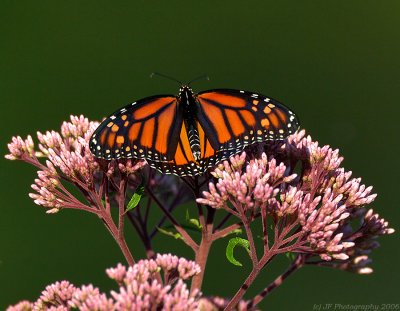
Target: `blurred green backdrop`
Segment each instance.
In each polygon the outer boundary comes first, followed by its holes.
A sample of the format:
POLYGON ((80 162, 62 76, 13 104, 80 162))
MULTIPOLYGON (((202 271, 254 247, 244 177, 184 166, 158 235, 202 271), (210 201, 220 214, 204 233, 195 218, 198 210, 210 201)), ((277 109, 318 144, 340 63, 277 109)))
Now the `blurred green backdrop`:
MULTIPOLYGON (((36 130, 59 129, 60 124, 72 114, 81 114, 97 120, 133 100, 154 94, 177 93, 177 85, 159 78, 149 79, 149 72, 158 71, 185 81, 206 72, 212 79, 194 84, 196 90, 224 87, 252 90, 277 98, 291 107, 299 114, 302 125, 313 138, 339 149, 345 158, 344 166, 374 186, 379 195, 373 207, 397 229, 400 214, 396 194, 399 184, 398 178, 400 91, 400 1, 197 1, 27 1, 0 0, 0 52, 1 158, 7 152, 6 145, 12 135, 35 134, 36 130)), ((46 284, 65 278, 76 284, 92 283, 105 289, 112 288, 103 270, 123 260, 116 245, 99 221, 91 215, 73 211, 64 211, 56 215, 47 215, 27 197, 31 184, 36 175, 35 170, 22 163, 1 159, 0 254, 0 309, 23 299, 35 299, 46 284)), ((290 278, 262 304, 262 309, 277 310, 312 310, 314 304, 324 303, 363 304, 400 303, 398 294, 399 258, 398 235, 380 239, 382 247, 373 253, 375 273, 367 277, 327 269, 306 267, 290 278)), ((223 258, 224 242, 212 248, 211 263, 207 268, 204 293, 231 296, 245 276, 245 269, 232 266, 223 258)), ((178 241, 160 238, 158 244, 160 253, 170 251, 190 256, 178 241)), ((274 273, 286 263, 282 262, 265 272, 255 285, 259 289, 274 277, 274 273)), ((134 238, 130 242, 134 253, 143 253, 134 238)))

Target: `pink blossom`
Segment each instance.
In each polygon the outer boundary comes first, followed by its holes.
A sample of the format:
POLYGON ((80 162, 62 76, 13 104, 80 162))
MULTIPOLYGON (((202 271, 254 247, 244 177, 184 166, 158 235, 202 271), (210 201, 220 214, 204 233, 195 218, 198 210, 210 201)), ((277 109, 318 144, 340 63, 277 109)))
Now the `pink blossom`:
MULTIPOLYGON (((325 261, 355 261, 352 250, 366 243, 366 237, 394 233, 393 229, 388 229, 388 223, 370 210, 364 215, 362 207, 372 203, 376 197, 371 188, 362 184, 360 178, 352 178, 352 174, 340 166, 343 160, 338 151, 326 146, 320 146, 302 131, 289 137, 285 143, 273 143, 266 151, 256 158, 249 157, 244 153, 237 155, 222 163, 212 173, 218 180, 209 184, 208 191, 203 191, 203 197, 196 199, 198 203, 225 210, 238 217, 244 222, 252 222, 256 218, 257 212, 261 212, 264 226, 268 223, 267 217, 271 218, 278 229, 274 234, 282 234, 279 239, 292 242, 283 248, 288 251, 317 255, 325 261), (349 221, 359 216, 364 221, 360 229, 363 235, 354 238, 355 231, 348 226, 349 221), (296 164, 302 168, 301 175, 297 176, 294 172, 296 164), (297 232, 292 238, 288 234, 293 230, 297 232)), ((269 230, 264 228, 265 239, 271 240, 269 230)), ((375 247, 372 243, 368 247, 375 247)))
POLYGON ((126 267, 120 263, 114 268, 112 268, 106 269, 106 272, 109 278, 114 280, 115 281, 119 284, 122 284, 127 272, 126 267))
POLYGON ((61 281, 47 286, 45 290, 44 290, 39 298, 34 304, 33 310, 41 310, 46 309, 52 307, 57 307, 57 310, 63 310, 63 309, 67 310, 68 302, 72 297, 76 289, 74 285, 67 281, 61 281))
POLYGON ((67 281, 57 282, 46 287, 37 301, 33 304, 27 301, 23 301, 14 306, 10 306, 7 310, 66 310, 77 309, 86 311, 93 310, 167 310, 198 310, 200 294, 197 290, 191 293, 185 281, 200 272, 199 266, 191 261, 168 254, 163 255, 157 254, 156 259, 142 260, 128 268, 119 264, 114 268, 106 269, 108 276, 119 284, 118 290, 111 291, 109 297, 91 284, 77 287, 67 281), (178 271, 177 276, 173 282, 168 284, 159 277, 159 273, 163 272, 164 276, 171 273, 171 271, 178 271))
POLYGON ((86 286, 84 285, 80 288, 76 289, 71 299, 68 303, 68 306, 77 309, 84 311, 94 310, 105 311, 111 310, 115 310, 114 303, 112 299, 107 297, 104 293, 100 293, 99 289, 90 284, 86 286))
MULTIPOLYGON (((96 177, 103 168, 99 168, 99 163, 94 157, 90 151, 88 145, 90 137, 99 124, 98 122, 93 122, 82 116, 71 116, 69 122, 63 122, 60 133, 55 131, 48 131, 44 133, 37 132, 37 137, 39 142, 38 146, 40 151, 35 151, 33 141, 31 136, 24 140, 20 137, 13 137, 11 142, 8 146, 10 153, 5 158, 12 160, 22 160, 32 164, 41 169, 38 172, 38 176, 31 188, 36 192, 28 194, 37 204, 48 208, 48 213, 55 213, 64 208, 81 208, 83 204, 77 201, 66 189, 62 184, 61 179, 66 180, 76 185, 85 193, 93 191, 98 185, 98 181, 96 177), (47 160, 44 166, 37 158, 43 157, 47 160)), ((146 165, 145 161, 126 160, 121 162, 115 167, 115 163, 107 163, 105 171, 109 171, 109 176, 113 174, 116 168, 127 175, 131 175, 138 171, 146 165)))
POLYGON ((34 155, 34 143, 31 136, 29 134, 28 136, 25 140, 20 137, 21 136, 12 137, 12 142, 8 144, 8 148, 10 152, 10 154, 5 155, 5 158, 11 160, 22 159, 23 155, 28 157, 34 155))
POLYGON ((13 306, 9 306, 6 310, 7 311, 31 311, 33 307, 33 304, 30 302, 25 300, 23 301, 22 301, 13 306))

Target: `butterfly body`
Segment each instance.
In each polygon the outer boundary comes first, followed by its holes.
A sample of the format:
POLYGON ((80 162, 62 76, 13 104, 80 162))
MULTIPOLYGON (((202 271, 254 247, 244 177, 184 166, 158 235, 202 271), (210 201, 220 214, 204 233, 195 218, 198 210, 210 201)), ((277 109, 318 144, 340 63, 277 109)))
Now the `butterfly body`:
POLYGON ((189 144, 194 158, 197 164, 201 157, 200 139, 195 117, 198 113, 198 109, 197 102, 191 89, 187 86, 182 86, 178 95, 177 101, 181 103, 181 105, 183 112, 183 118, 187 132, 189 144))
POLYGON ((269 140, 280 140, 295 132, 299 125, 296 115, 282 104, 272 99, 259 94, 240 90, 224 89, 209 90, 195 94, 189 86, 182 86, 177 96, 169 95, 162 95, 145 98, 124 107, 117 111, 101 123, 92 136, 89 145, 91 151, 96 157, 108 159, 131 158, 146 159, 151 166, 165 173, 171 173, 181 176, 192 176, 201 174, 210 167, 227 158, 242 151, 248 145, 269 140))

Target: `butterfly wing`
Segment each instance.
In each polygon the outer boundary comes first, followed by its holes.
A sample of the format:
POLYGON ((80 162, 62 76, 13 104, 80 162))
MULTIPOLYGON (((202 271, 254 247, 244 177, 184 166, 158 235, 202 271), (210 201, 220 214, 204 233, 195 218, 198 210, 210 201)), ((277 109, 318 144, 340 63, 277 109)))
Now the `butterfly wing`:
POLYGON ((168 161, 174 158, 176 148, 179 141, 179 135, 182 125, 182 114, 178 112, 178 104, 175 96, 161 95, 146 98, 133 103, 122 108, 114 113, 102 122, 92 135, 89 145, 91 151, 96 157, 108 159, 131 158, 139 158, 146 159, 150 161, 168 161))
POLYGON ((98 158, 112 159, 127 158, 139 158, 146 159, 149 165, 165 173, 171 173, 181 176, 190 176, 199 175, 222 160, 239 152, 249 145, 258 142, 269 140, 283 139, 297 130, 299 124, 295 114, 282 104, 268 97, 250 92, 227 89, 217 89, 203 92, 195 96, 197 106, 194 118, 197 128, 200 147, 200 159, 196 160, 193 155, 179 102, 175 96, 167 95, 149 97, 129 105, 117 111, 101 123, 92 136, 89 144, 91 152, 98 158))
POLYGON ((181 131, 175 154, 173 160, 161 162, 157 161, 147 161, 151 167, 155 168, 161 172, 166 173, 171 173, 180 176, 193 176, 201 174, 209 168, 215 166, 220 161, 236 153, 234 150, 222 150, 217 153, 215 149, 212 146, 199 122, 196 123, 198 131, 200 147, 201 152, 199 162, 194 157, 191 149, 187 130, 183 121, 181 131))
POLYGON ((182 176, 192 176, 201 174, 209 168, 214 166, 223 160, 242 151, 248 145, 269 140, 280 140, 295 132, 299 126, 298 119, 294 113, 278 101, 262 95, 244 91, 228 89, 219 89, 202 92, 195 96, 197 102, 196 127, 198 132, 200 148, 200 161, 196 161, 193 156, 184 123, 182 125, 180 136, 174 159, 168 162, 156 162, 149 164, 163 172, 172 173, 182 176))
POLYGON ((299 128, 299 123, 295 114, 289 109, 279 102, 269 97, 251 92, 231 89, 217 89, 199 93, 196 97, 199 105, 197 117, 217 157, 224 155, 228 149, 230 155, 240 152, 245 147, 254 143, 261 142, 268 140, 281 140, 294 133, 299 128))
POLYGON ((184 122, 182 122, 181 125, 178 142, 176 146, 175 153, 172 159, 168 161, 148 161, 149 165, 154 168, 164 173, 172 173, 180 176, 195 175, 200 174, 200 168, 198 164, 194 158, 190 145, 187 130, 184 122))

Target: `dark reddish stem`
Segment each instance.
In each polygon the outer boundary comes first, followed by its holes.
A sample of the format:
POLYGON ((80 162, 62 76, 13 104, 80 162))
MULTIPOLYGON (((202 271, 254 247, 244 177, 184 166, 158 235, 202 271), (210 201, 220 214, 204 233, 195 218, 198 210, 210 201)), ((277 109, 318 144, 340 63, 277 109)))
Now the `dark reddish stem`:
POLYGON ((189 246, 196 252, 198 250, 199 246, 183 228, 168 210, 159 200, 152 192, 147 186, 146 190, 149 195, 155 201, 157 205, 172 223, 177 231, 181 234, 184 242, 189 246))
POLYGON ((304 260, 305 260, 303 255, 299 254, 295 260, 294 260, 290 266, 284 273, 279 276, 263 290, 250 301, 247 305, 247 307, 249 310, 253 308, 259 303, 267 296, 271 293, 272 290, 280 286, 286 278, 302 267, 304 266, 304 260))
POLYGON ((131 253, 127 245, 123 235, 121 237, 119 234, 119 229, 115 224, 111 216, 111 214, 108 214, 104 209, 100 212, 100 216, 106 225, 107 229, 108 229, 120 248, 126 260, 130 266, 134 265, 136 263, 135 262, 131 253))
POLYGON ((151 238, 148 232, 147 226, 148 220, 148 216, 152 199, 149 197, 147 201, 144 218, 142 216, 140 212, 142 207, 140 205, 136 207, 134 211, 130 211, 126 213, 128 218, 138 234, 145 248, 147 258, 154 258, 155 254, 153 250, 151 242, 151 238), (136 214, 135 216, 132 214, 136 214))
POLYGON ((250 249, 250 255, 252 262, 253 266, 253 270, 258 264, 258 258, 252 231, 250 227, 251 222, 252 221, 248 219, 244 210, 240 203, 236 203, 238 204, 234 204, 237 211, 239 211, 240 217, 244 226, 248 241, 249 241, 250 249))
POLYGON ((226 222, 232 217, 232 214, 228 213, 226 215, 216 227, 215 225, 215 230, 217 230, 221 229, 226 222))
MULTIPOLYGON (((269 262, 272 258, 281 253, 302 249, 301 248, 306 241, 298 240, 293 244, 289 246, 281 248, 281 246, 286 245, 281 241, 287 233, 286 230, 282 230, 281 235, 278 227, 280 222, 275 222, 275 237, 273 245, 264 254, 259 261, 255 264, 253 259, 253 268, 251 272, 243 284, 232 299, 228 304, 225 309, 225 311, 232 310, 240 301, 250 286, 254 281, 260 272, 269 262)), ((246 231, 247 234, 250 230, 250 236, 248 236, 251 248, 251 239, 252 237, 251 232, 249 227, 246 231)), ((246 223, 244 223, 245 229, 246 227, 246 223)))
POLYGON ((105 224, 107 228, 120 248, 128 264, 131 266, 136 263, 127 245, 124 235, 124 226, 125 204, 126 178, 122 178, 119 185, 118 190, 118 226, 115 224, 111 214, 109 198, 108 187, 105 187, 105 208, 102 203, 98 208, 99 210, 98 214, 105 224))
POLYGON ((214 242, 216 240, 224 237, 233 231, 242 227, 242 222, 238 222, 240 223, 233 224, 225 228, 214 232, 212 237, 213 237, 214 242))
MULTIPOLYGON (((168 218, 165 214, 163 216, 158 223, 156 227, 156 228, 154 228, 150 235, 150 239, 153 239, 158 232, 160 232, 156 229, 159 228, 160 228, 168 218)), ((171 213, 177 205, 178 201, 180 200, 181 192, 180 190, 177 195, 175 197, 173 201, 170 205, 167 210, 171 215, 171 213)))

